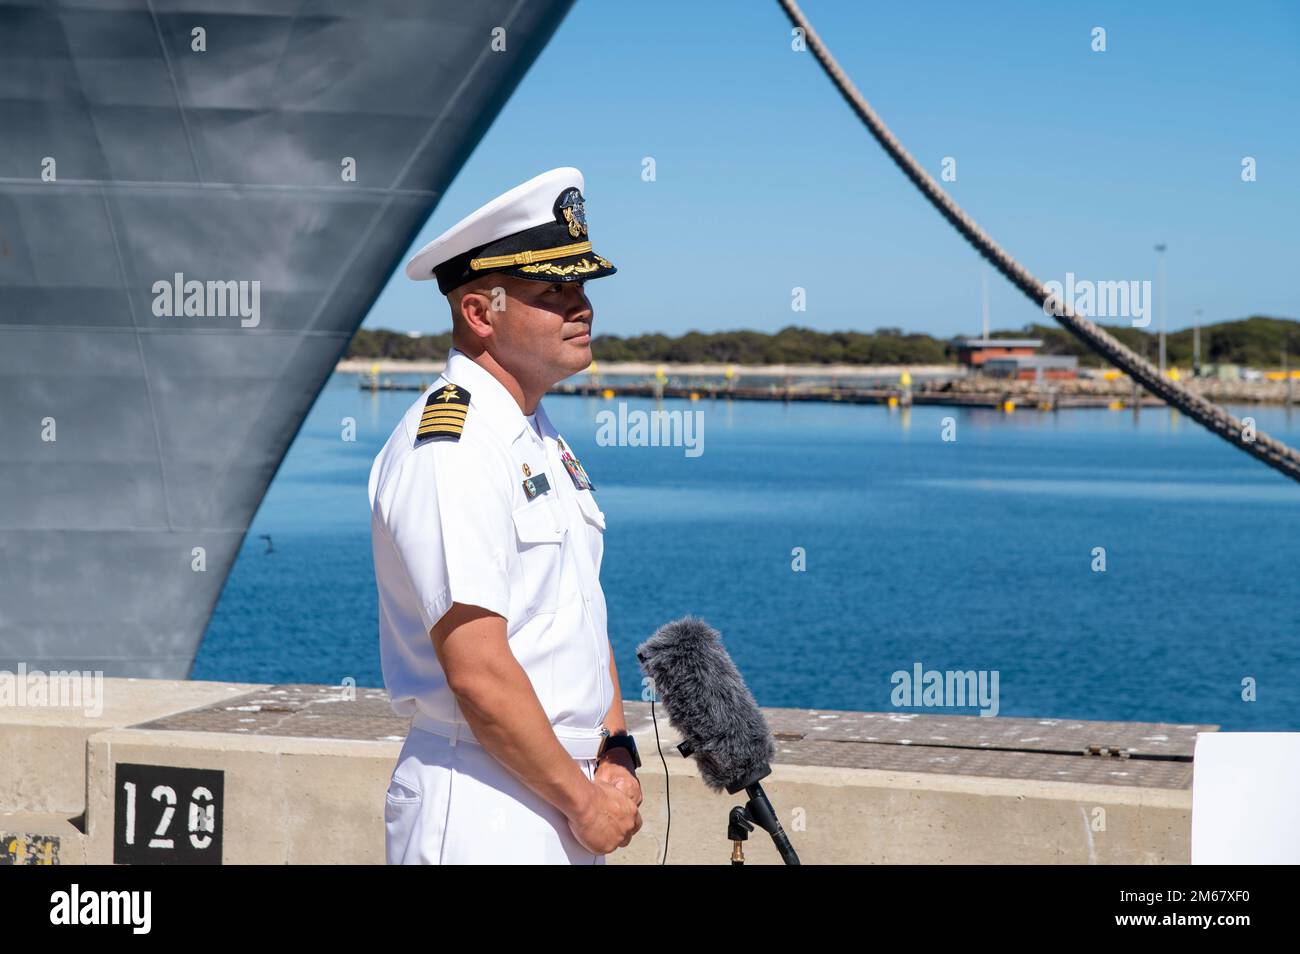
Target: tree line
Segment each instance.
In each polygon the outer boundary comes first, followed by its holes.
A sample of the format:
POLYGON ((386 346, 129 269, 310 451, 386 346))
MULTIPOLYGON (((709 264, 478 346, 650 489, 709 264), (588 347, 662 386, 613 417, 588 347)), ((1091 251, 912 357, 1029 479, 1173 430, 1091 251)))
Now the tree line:
MULTIPOLYGON (((691 331, 676 337, 656 333, 634 336, 598 335, 592 342, 593 356, 600 362, 714 363, 744 365, 781 364, 954 364, 960 339, 944 339, 894 328, 879 328, 872 332, 843 331, 827 332, 790 326, 773 333, 745 330, 714 332, 691 331)), ((1261 367, 1279 367, 1285 348, 1289 367, 1300 367, 1294 352, 1300 349, 1300 321, 1256 316, 1201 326, 1201 363, 1227 363, 1261 367)), ((415 336, 384 329, 360 329, 352 339, 346 357, 360 359, 443 360, 451 343, 451 333, 415 336)), ((1103 362, 1061 327, 1034 323, 1020 329, 991 332, 991 338, 1036 338, 1042 340, 1041 354, 1076 355, 1083 366, 1098 366, 1103 362)), ((1158 356, 1158 335, 1154 330, 1107 324, 1107 330, 1131 348, 1155 362, 1158 356)), ((1166 343, 1167 363, 1190 367, 1193 355, 1193 330, 1186 329, 1168 334, 1166 343)))

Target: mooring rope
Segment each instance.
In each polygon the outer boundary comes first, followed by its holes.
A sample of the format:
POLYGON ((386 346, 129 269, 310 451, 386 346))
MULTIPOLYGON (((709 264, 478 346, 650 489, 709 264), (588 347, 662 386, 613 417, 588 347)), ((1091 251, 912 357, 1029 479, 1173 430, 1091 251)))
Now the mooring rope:
POLYGON ((1230 413, 1162 375, 1157 368, 1092 321, 1075 313, 1068 303, 1053 297, 1042 283, 1004 250, 954 201, 900 143, 839 66, 793 0, 777 0, 795 27, 803 31, 803 39, 840 93, 882 147, 924 196, 990 263, 1040 308, 1049 308, 1057 321, 1087 346, 1166 403, 1174 407, 1214 433, 1291 478, 1300 482, 1300 453, 1263 432, 1250 429, 1230 413))

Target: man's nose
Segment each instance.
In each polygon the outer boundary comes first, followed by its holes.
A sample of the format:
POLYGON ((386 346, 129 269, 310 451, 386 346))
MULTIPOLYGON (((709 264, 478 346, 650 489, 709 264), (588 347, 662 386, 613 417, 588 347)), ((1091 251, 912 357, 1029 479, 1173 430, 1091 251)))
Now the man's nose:
POLYGON ((580 286, 572 296, 576 299, 571 305, 567 315, 568 320, 574 321, 586 319, 589 320, 593 314, 593 310, 590 302, 580 286))

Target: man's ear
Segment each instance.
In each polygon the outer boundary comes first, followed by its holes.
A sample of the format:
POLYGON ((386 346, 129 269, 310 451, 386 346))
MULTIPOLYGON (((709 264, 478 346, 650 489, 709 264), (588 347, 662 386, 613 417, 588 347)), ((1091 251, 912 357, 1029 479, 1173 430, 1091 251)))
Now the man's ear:
POLYGON ((492 332, 497 318, 505 309, 505 291, 503 287, 494 287, 487 283, 466 290, 462 293, 458 305, 458 316, 465 327, 476 336, 482 338, 489 336, 492 332))

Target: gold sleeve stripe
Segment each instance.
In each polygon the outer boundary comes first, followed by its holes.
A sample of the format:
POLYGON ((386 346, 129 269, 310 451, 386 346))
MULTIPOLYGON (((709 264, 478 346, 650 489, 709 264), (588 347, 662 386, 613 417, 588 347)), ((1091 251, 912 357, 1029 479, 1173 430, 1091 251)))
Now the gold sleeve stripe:
POLYGON ((434 417, 465 419, 466 415, 463 411, 459 412, 442 409, 437 409, 426 412, 422 416, 422 420, 427 420, 434 417))
POLYGON ((417 433, 417 438, 422 438, 431 433, 438 433, 453 434, 458 437, 462 434, 462 428, 448 425, 431 425, 421 429, 417 433))

